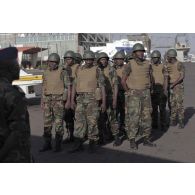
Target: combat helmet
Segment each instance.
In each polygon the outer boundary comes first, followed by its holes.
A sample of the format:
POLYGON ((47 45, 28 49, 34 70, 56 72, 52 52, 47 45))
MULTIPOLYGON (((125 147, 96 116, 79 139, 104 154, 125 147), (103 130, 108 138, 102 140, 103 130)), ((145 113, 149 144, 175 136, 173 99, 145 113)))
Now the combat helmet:
POLYGON ((144 51, 145 53, 145 49, 143 45, 144 44, 138 43, 136 43, 133 47, 133 52, 140 51, 144 51))

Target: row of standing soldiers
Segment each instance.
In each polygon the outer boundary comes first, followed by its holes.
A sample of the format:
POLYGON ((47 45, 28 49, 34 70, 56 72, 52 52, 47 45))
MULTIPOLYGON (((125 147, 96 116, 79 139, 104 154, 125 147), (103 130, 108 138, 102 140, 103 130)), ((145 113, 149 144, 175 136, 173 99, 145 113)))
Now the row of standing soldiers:
POLYGON ((145 49, 142 44, 138 43, 133 46, 133 50, 132 54, 126 56, 122 50, 115 54, 112 63, 109 59, 108 55, 104 52, 96 54, 91 51, 86 51, 83 56, 72 51, 67 51, 64 56, 64 64, 60 65, 60 58, 58 54, 54 53, 50 54, 48 61, 48 67, 44 74, 43 79, 42 99, 41 104, 44 111, 44 144, 40 151, 43 152, 52 149, 52 127, 55 126, 55 152, 61 151, 62 147, 62 142, 74 142, 70 152, 75 152, 83 149, 83 145, 84 141, 89 140, 89 152, 94 152, 98 144, 103 144, 114 139, 113 146, 118 146, 122 144, 123 138, 127 137, 130 142, 130 149, 135 150, 138 148, 136 140, 141 136, 143 141, 143 145, 153 147, 156 145, 151 141, 151 131, 158 128, 162 131, 166 131, 168 125, 175 126, 179 123, 179 128, 184 128, 184 110, 183 106, 184 92, 183 80, 184 78, 184 65, 176 59, 178 53, 173 49, 168 50, 166 54, 166 60, 163 64, 161 61, 161 53, 157 50, 153 51, 151 55, 151 61, 146 60, 144 56, 145 49), (170 111, 170 123, 167 124, 166 106, 167 100, 170 111), (63 123, 65 121, 69 136, 63 141, 64 130, 63 123), (160 115, 160 124, 158 117, 160 115))

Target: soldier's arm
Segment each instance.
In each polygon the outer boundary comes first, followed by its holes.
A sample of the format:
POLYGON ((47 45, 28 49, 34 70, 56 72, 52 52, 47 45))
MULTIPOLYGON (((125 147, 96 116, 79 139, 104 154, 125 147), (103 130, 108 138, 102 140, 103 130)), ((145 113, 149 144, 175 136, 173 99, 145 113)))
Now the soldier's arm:
POLYGON ((100 87, 102 95, 102 103, 101 107, 103 113, 104 112, 106 111, 106 97, 105 82, 105 78, 102 71, 98 68, 96 73, 97 73, 96 75, 98 83, 99 88, 100 87))
POLYGON ((75 73, 75 77, 73 81, 72 80, 71 91, 71 108, 74 110, 76 106, 75 100, 76 92, 76 86, 77 80, 77 76, 75 73))
POLYGON ((167 95, 168 91, 167 92, 168 88, 168 74, 167 67, 164 65, 163 71, 164 79, 163 87, 165 95, 167 95))
POLYGON ((6 102, 6 106, 8 110, 9 114, 7 127, 9 131, 10 132, 6 135, 5 136, 5 140, 0 150, 0 160, 1 160, 8 154, 10 150, 14 149, 19 143, 20 142, 22 137, 26 139, 25 141, 29 141, 30 143, 30 131, 29 124, 27 124, 26 120, 27 108, 26 103, 21 95, 19 94, 18 94, 11 93, 7 95, 6 102))
POLYGON ((66 109, 70 108, 71 100, 71 83, 72 85, 71 80, 71 69, 68 67, 66 67, 63 72, 64 88, 64 92, 65 94, 67 89, 67 96, 65 106, 65 108, 68 108, 66 109))
POLYGON ((128 87, 126 83, 127 80, 129 75, 130 75, 131 71, 131 64, 129 63, 125 65, 124 68, 122 76, 121 83, 125 91, 128 91, 128 87))
POLYGON ((150 72, 149 70, 150 77, 151 91, 152 94, 153 92, 155 81, 153 74, 152 64, 151 66, 150 64, 150 72))
POLYGON ((42 87, 41 102, 41 107, 43 110, 44 105, 45 95, 45 87, 46 81, 45 74, 43 74, 43 78, 42 87))
POLYGON ((113 100, 113 108, 115 109, 116 108, 118 93, 118 87, 119 83, 116 71, 113 67, 114 71, 113 69, 113 83, 114 87, 113 100))
POLYGON ((171 88, 175 88, 174 87, 182 82, 183 82, 183 81, 185 74, 185 69, 183 63, 179 63, 177 68, 178 68, 179 73, 180 71, 180 75, 178 79, 172 84, 171 88))

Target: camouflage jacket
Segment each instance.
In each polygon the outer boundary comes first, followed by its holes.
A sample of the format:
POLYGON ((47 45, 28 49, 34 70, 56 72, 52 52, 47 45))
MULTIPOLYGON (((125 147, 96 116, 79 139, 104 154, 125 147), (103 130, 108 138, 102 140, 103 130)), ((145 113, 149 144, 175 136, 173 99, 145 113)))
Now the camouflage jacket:
POLYGON ((3 78, 0 78, 0 102, 1 100, 0 109, 0 162, 31 162, 30 145, 30 131, 29 116, 26 103, 25 96, 19 87, 13 86, 9 83, 7 79, 3 78))

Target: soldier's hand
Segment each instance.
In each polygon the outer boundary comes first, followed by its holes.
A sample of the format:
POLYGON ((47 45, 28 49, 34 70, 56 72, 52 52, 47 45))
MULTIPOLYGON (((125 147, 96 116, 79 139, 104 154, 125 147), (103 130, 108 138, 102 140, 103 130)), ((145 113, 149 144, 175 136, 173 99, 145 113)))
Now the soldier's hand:
POLYGON ((70 109, 71 106, 70 101, 67 101, 65 104, 65 108, 68 109, 70 109))
POLYGON ((172 89, 176 86, 173 84, 171 84, 170 87, 172 89))
POLYGON ((106 110, 106 106, 107 105, 103 104, 102 103, 101 108, 102 113, 104 113, 106 110))

